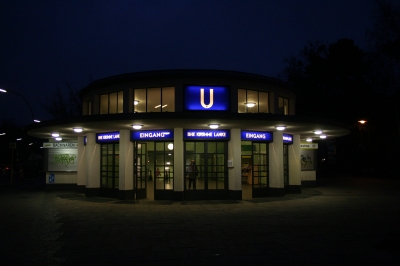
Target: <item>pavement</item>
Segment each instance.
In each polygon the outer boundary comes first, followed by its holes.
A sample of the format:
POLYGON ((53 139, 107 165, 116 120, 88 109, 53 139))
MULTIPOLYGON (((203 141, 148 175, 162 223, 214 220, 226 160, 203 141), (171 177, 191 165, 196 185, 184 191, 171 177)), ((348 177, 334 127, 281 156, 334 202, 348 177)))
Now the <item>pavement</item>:
POLYGON ((107 198, 87 198, 73 191, 46 192, 32 180, 22 181, 11 187, 4 182, 0 184, 0 265, 217 265, 400 265, 400 179, 362 178, 343 176, 319 179, 317 187, 303 188, 301 194, 290 194, 283 197, 274 197, 241 201, 186 201, 182 202, 164 201, 123 201, 107 198))

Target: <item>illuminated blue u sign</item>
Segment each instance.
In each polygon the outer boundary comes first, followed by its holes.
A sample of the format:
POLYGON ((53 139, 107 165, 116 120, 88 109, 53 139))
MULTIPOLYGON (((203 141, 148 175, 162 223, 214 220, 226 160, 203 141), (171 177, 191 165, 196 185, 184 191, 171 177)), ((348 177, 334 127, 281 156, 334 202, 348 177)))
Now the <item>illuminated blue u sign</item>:
POLYGON ((185 86, 185 106, 186 110, 202 110, 225 111, 229 109, 229 91, 227 87, 219 86, 185 86))

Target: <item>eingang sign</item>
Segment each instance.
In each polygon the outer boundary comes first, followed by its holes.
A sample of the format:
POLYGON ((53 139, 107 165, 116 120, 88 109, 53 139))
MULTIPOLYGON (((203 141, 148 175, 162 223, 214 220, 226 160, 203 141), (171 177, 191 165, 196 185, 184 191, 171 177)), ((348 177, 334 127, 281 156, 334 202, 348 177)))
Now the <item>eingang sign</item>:
POLYGON ((263 141, 272 142, 273 140, 273 134, 270 132, 249 131, 241 131, 241 138, 242 140, 259 141, 263 141))
POLYGON ((173 130, 146 130, 144 131, 132 131, 131 134, 131 140, 134 141, 145 140, 149 141, 156 140, 173 140, 174 137, 173 130))

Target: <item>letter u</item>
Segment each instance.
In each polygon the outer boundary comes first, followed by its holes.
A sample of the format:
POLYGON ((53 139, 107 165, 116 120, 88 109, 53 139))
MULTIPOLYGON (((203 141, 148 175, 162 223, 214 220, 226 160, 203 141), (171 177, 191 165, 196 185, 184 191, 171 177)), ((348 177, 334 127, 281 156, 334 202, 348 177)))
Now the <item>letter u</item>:
POLYGON ((210 92, 210 101, 208 105, 204 103, 204 90, 205 89, 201 88, 200 93, 200 102, 203 108, 208 108, 212 107, 213 103, 213 90, 211 87, 210 92))

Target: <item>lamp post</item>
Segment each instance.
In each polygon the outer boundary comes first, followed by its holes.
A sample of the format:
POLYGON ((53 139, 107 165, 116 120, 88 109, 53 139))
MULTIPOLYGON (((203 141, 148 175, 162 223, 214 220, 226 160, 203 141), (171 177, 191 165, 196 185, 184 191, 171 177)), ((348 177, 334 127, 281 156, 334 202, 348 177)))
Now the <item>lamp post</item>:
MULTIPOLYGON (((35 118, 33 111, 30 104, 29 103, 25 97, 24 97, 20 94, 16 92, 15 91, 2 89, 0 87, 0 92, 5 93, 6 93, 10 92, 17 95, 23 99, 26 103, 28 106, 32 116, 32 121, 36 123, 39 123, 40 121, 36 119, 35 118)), ((13 183, 14 165, 14 150, 16 147, 15 143, 10 143, 10 146, 9 144, 12 153, 11 164, 11 178, 10 182, 12 186, 13 183)))
POLYGON ((39 123, 40 121, 36 119, 35 119, 33 111, 29 103, 26 99, 25 97, 24 97, 20 94, 14 91, 2 89, 0 87, 0 92, 6 93, 9 92, 13 93, 17 95, 23 99, 25 101, 29 108, 31 113, 33 122, 39 123))

